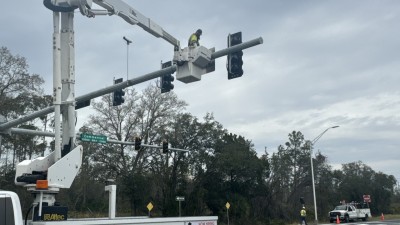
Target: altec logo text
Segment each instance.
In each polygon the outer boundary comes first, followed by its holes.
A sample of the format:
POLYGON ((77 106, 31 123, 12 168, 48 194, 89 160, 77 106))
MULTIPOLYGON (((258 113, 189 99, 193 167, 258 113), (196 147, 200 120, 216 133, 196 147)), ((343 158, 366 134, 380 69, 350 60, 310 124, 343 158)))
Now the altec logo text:
POLYGON ((64 215, 54 214, 44 214, 43 216, 43 220, 46 221, 57 221, 64 220, 65 216, 64 218, 64 215))

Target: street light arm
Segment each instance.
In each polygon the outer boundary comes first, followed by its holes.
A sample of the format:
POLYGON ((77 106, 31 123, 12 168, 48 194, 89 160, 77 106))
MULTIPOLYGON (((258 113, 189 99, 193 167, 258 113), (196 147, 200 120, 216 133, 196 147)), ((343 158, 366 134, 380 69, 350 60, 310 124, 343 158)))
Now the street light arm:
POLYGON ((315 138, 314 138, 312 142, 311 140, 312 145, 314 145, 326 132, 330 129, 337 128, 340 126, 332 126, 334 127, 330 127, 325 130, 319 135, 315 138))
POLYGON ((324 134, 331 128, 328 128, 325 130, 315 138, 311 141, 312 145, 314 145, 323 135, 324 134))

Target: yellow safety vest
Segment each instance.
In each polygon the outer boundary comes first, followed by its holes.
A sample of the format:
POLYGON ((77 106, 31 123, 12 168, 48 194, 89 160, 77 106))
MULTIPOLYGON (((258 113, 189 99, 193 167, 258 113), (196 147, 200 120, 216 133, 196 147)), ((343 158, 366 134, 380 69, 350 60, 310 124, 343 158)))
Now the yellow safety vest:
POLYGON ((304 217, 306 216, 306 210, 302 209, 300 212, 301 216, 304 217))

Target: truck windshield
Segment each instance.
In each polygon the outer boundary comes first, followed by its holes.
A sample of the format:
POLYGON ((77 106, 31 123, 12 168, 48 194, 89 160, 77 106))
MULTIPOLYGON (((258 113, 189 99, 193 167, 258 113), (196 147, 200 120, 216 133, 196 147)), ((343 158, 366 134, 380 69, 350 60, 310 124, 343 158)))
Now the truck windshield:
POLYGON ((340 206, 336 206, 335 209, 336 210, 346 210, 347 206, 343 205, 338 205, 340 206))

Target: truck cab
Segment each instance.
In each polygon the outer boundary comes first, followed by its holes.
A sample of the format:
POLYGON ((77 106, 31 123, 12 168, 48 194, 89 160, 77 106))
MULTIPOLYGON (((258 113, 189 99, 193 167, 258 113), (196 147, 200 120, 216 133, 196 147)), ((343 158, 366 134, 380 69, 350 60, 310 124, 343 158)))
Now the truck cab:
POLYGON ((23 218, 19 199, 16 193, 8 191, 1 191, 0 189, 0 224, 3 225, 22 225, 23 223, 22 217, 23 218))

